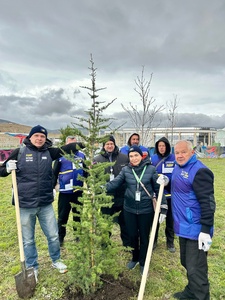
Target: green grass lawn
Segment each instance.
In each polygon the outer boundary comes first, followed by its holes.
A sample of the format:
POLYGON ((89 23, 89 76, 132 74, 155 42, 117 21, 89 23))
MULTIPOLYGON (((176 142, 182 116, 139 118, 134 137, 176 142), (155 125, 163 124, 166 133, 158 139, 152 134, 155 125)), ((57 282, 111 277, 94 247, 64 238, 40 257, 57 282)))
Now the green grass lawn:
MULTIPOLYGON (((0 299, 4 300, 19 299, 16 292, 14 275, 21 271, 20 264, 19 250, 17 236, 15 209, 11 204, 11 175, 6 178, 0 178, 0 299)), ((225 197, 225 159, 206 159, 202 161, 215 173, 215 196, 217 205, 215 219, 215 233, 212 246, 209 252, 208 258, 209 268, 209 277, 211 285, 211 299, 225 299, 225 197)), ((176 253, 172 254, 166 250, 166 242, 164 234, 164 224, 161 224, 158 245, 152 256, 144 297, 145 300, 162 299, 173 299, 172 294, 183 289, 186 284, 186 276, 185 271, 181 266, 179 260, 179 255, 178 238, 175 239, 176 253)), ((69 280, 69 272, 65 274, 61 274, 51 268, 51 261, 48 254, 47 243, 45 238, 41 231, 38 223, 37 225, 36 236, 39 259, 39 281, 36 290, 35 295, 32 299, 42 300, 43 299, 60 299, 69 280)), ((69 226, 64 247, 61 254, 63 260, 69 265, 69 261, 71 256, 70 246, 73 241, 72 229, 69 226)), ((124 272, 130 279, 136 282, 140 280, 139 267, 131 271, 126 270, 126 264, 129 257, 127 253, 124 260, 124 272)), ((119 234, 118 226, 115 226, 114 237, 117 238, 119 234)), ((57 200, 54 204, 56 209, 57 200)))

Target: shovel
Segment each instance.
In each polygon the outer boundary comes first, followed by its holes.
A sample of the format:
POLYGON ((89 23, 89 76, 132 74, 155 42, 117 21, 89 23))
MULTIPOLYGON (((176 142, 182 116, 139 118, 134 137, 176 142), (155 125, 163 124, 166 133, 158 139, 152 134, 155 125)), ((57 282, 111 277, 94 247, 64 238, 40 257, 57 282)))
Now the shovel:
POLYGON ((159 217, 161 203, 164 189, 164 184, 160 184, 160 187, 157 201, 155 211, 152 228, 147 253, 144 267, 143 274, 140 287, 138 296, 138 300, 142 300, 144 295, 145 288, 147 277, 148 272, 152 254, 153 247, 155 236, 157 225, 159 217))
POLYGON ((18 232, 18 236, 20 255, 20 259, 22 271, 19 273, 15 275, 15 279, 17 292, 20 298, 29 298, 33 296, 36 285, 36 281, 33 267, 29 268, 26 269, 25 262, 24 252, 22 238, 22 230, 21 226, 20 213, 19 202, 17 185, 16 176, 16 171, 12 169, 11 175, 12 173, 12 177, 13 191, 15 204, 16 214, 17 228, 18 232))

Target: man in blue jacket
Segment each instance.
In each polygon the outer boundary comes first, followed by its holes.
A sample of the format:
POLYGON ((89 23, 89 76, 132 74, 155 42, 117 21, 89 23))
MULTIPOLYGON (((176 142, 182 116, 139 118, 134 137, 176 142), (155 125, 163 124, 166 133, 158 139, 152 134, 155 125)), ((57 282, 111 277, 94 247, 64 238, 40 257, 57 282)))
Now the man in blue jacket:
MULTIPOLYGON (((53 171, 55 180, 54 185, 55 186, 58 178, 59 184, 58 211, 58 230, 60 246, 63 247, 64 239, 66 235, 66 227, 71 209, 72 208, 74 222, 79 222, 80 220, 76 206, 71 207, 71 203, 77 204, 77 205, 81 204, 78 199, 78 198, 82 196, 82 191, 77 190, 76 186, 83 186, 83 181, 80 180, 79 176, 86 176, 86 172, 84 170, 84 163, 85 156, 83 152, 76 150, 71 158, 75 160, 75 163, 63 157, 60 158, 54 162, 53 171)), ((66 141, 66 145, 76 142, 76 138, 73 136, 67 136, 66 141)), ((73 230, 76 230, 75 226, 73 230)))
POLYGON ((140 135, 137 133, 133 133, 129 138, 127 144, 128 145, 123 146, 120 150, 120 152, 126 155, 128 155, 130 147, 134 145, 139 146, 139 148, 140 148, 142 152, 144 157, 148 156, 149 154, 148 149, 145 147, 141 145, 139 145, 140 141, 140 135))
POLYGON ((208 275, 207 253, 212 243, 215 206, 214 191, 214 174, 200 161, 199 161, 194 153, 192 145, 189 141, 184 140, 178 142, 175 146, 175 154, 176 164, 172 176, 171 192, 172 196, 172 208, 174 223, 174 230, 176 235, 179 236, 180 252, 180 259, 182 266, 187 270, 187 275, 188 283, 183 291, 174 294, 174 298, 179 299, 189 299, 208 300, 210 299, 208 275))

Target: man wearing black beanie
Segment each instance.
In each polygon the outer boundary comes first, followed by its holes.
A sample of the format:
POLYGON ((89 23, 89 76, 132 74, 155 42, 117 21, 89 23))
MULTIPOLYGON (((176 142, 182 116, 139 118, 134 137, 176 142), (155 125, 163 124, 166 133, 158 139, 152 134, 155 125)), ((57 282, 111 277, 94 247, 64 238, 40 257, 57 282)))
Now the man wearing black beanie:
POLYGON ((35 231, 36 219, 38 219, 42 229, 48 241, 49 254, 52 261, 52 267, 56 268, 61 273, 67 272, 67 267, 60 259, 60 247, 58 235, 58 228, 52 204, 54 200, 53 193, 53 179, 52 162, 62 156, 65 152, 69 154, 76 151, 76 143, 71 143, 60 148, 52 147, 52 143, 47 137, 47 129, 40 125, 37 125, 32 128, 29 134, 23 141, 24 147, 15 149, 9 157, 0 168, 0 177, 5 177, 10 174, 12 170, 16 170, 20 211, 22 230, 22 235, 24 248, 26 268, 33 267, 37 282, 38 268, 38 257, 35 240, 35 231))

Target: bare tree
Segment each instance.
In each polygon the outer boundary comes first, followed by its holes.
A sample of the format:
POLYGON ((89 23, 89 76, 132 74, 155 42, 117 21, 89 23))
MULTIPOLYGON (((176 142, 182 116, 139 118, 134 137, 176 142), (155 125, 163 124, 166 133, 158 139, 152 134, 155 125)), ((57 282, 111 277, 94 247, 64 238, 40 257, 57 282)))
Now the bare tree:
MULTIPOLYGON (((128 114, 136 130, 140 135, 142 143, 146 145, 150 143, 150 130, 153 126, 153 124, 156 114, 160 112, 164 109, 163 105, 158 106, 155 104, 156 100, 150 96, 150 91, 153 74, 150 75, 150 79, 146 80, 144 76, 144 66, 142 66, 141 78, 138 75, 135 81, 136 87, 134 88, 135 92, 139 95, 139 99, 142 104, 142 108, 138 105, 133 105, 130 101, 129 107, 125 107, 122 103, 121 105, 128 114)), ((155 127, 159 126, 159 124, 156 126, 155 127)))
POLYGON ((176 111, 178 107, 179 101, 178 99, 177 101, 177 95, 174 95, 174 98, 171 100, 167 101, 166 106, 167 106, 167 110, 168 122, 169 122, 168 127, 168 131, 172 132, 171 133, 171 137, 170 141, 172 147, 173 146, 174 140, 174 128, 176 125, 178 117, 178 113, 176 111))

